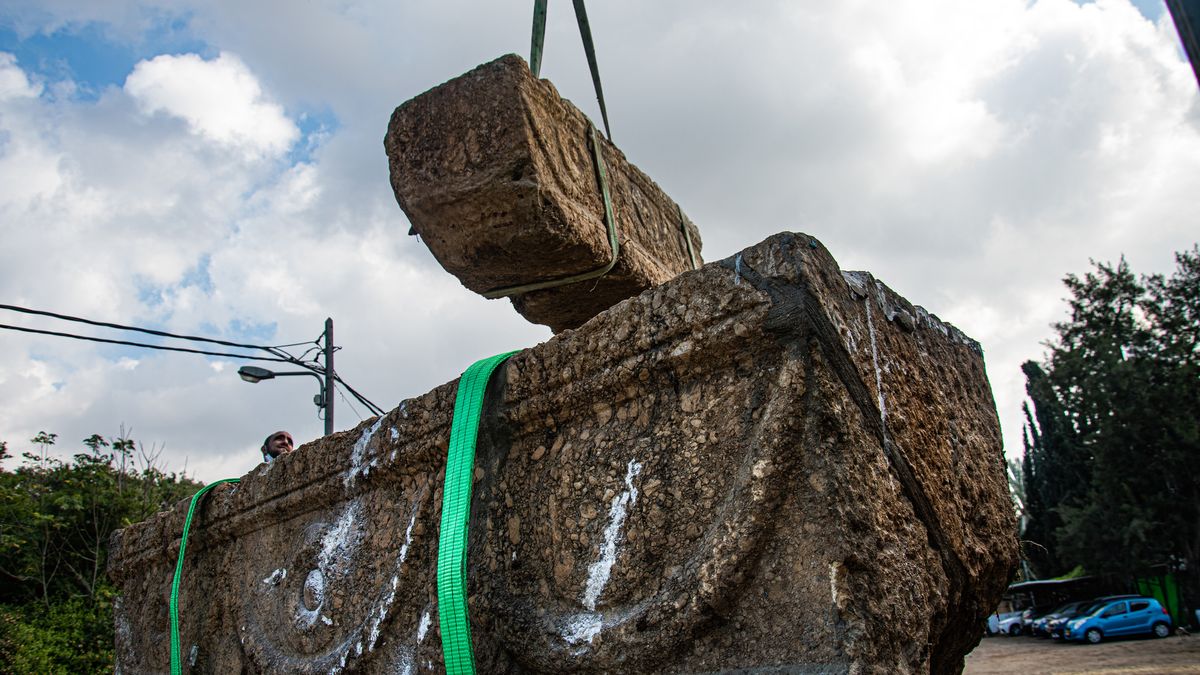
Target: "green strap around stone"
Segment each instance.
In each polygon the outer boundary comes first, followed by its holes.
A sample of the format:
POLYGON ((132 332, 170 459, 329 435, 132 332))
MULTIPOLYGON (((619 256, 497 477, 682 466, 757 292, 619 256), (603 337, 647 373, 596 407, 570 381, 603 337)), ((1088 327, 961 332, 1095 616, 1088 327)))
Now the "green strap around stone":
MULTIPOLYGON (((580 33, 594 86, 607 138, 611 143, 612 139, 606 108, 591 31, 584 0, 572 0, 580 33)), ((533 16, 529 65, 534 76, 539 78, 543 51, 545 26, 548 0, 535 0, 533 16)))
POLYGON ((178 594, 182 576, 182 571, 188 536, 196 507, 203 496, 214 487, 223 483, 235 483, 240 482, 240 478, 228 478, 216 481, 204 487, 193 495, 188 509, 182 534, 177 562, 172 583, 169 604, 170 632, 170 662, 172 675, 181 675, 181 662, 178 611, 178 594))
POLYGON ((442 512, 438 550, 437 583, 439 624, 446 671, 449 675, 474 674, 475 670, 467 603, 466 564, 468 531, 476 445, 484 396, 491 374, 515 351, 500 354, 478 361, 468 368, 459 380, 450 435, 443 493, 442 512))
POLYGON ((535 0, 534 7, 531 47, 530 68, 535 78, 539 78, 544 41, 544 35, 548 0, 535 0))

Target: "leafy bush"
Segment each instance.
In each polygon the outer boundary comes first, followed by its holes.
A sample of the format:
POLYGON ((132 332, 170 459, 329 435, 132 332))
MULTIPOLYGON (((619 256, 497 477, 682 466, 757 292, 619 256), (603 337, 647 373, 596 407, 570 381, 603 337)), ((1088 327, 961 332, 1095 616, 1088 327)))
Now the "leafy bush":
MULTIPOLYGON (((105 575, 109 539, 115 530, 142 520, 194 493, 202 485, 182 475, 167 473, 157 466, 158 453, 123 437, 109 441, 97 434, 83 440, 85 448, 68 463, 49 454, 57 435, 42 432, 30 441, 40 450, 23 453, 24 461, 15 471, 6 471, 0 463, 0 582, 0 673, 82 673, 113 671, 113 602, 116 592, 105 575)), ((9 457, 7 444, 0 442, 0 462, 9 457)))

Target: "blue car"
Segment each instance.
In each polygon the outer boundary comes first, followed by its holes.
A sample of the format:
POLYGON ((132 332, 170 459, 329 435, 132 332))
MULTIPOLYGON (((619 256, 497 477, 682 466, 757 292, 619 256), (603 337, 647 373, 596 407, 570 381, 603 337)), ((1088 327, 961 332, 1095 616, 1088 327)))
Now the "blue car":
POLYGON ((1151 634, 1157 637, 1167 637, 1171 631, 1171 618, 1166 609, 1155 599, 1144 597, 1116 600, 1104 603, 1089 613, 1068 621, 1064 630, 1064 638, 1094 644, 1110 637, 1146 634, 1151 634))

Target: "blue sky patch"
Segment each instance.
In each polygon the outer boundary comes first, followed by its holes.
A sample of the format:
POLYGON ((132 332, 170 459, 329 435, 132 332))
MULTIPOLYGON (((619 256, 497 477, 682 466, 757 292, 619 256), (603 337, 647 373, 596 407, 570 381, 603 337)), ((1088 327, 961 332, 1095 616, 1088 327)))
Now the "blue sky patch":
POLYGON ((209 295, 214 291, 215 287, 210 275, 211 255, 205 252, 200 258, 195 266, 185 272, 180 283, 181 287, 193 286, 199 289, 207 295, 209 295))
POLYGON ((252 320, 233 319, 229 324, 228 341, 243 342, 253 344, 262 344, 267 345, 274 340, 278 325, 276 321, 263 322, 259 323, 252 320))
POLYGON ((187 16, 175 16, 156 21, 137 43, 131 43, 111 38, 104 24, 92 23, 65 26, 51 33, 39 33, 23 38, 0 18, 0 50, 14 54, 20 67, 35 79, 50 83, 68 80, 77 84, 76 97, 85 100, 95 100, 108 87, 122 85, 136 63, 160 54, 196 53, 206 58, 216 56, 216 50, 191 35, 187 16))
POLYGON ((301 110, 293 119, 300 132, 300 139, 292 145, 286 158, 287 165, 292 166, 298 163, 310 163, 314 154, 321 146, 326 139, 340 128, 340 122, 330 107, 324 105, 321 109, 301 110))
MULTIPOLYGON (((1166 12, 1166 8, 1164 0, 1131 0, 1131 4, 1145 17, 1152 22, 1157 22, 1160 17, 1166 12)), ((1093 4, 1095 0, 1075 0, 1079 5, 1089 4, 1093 4)))

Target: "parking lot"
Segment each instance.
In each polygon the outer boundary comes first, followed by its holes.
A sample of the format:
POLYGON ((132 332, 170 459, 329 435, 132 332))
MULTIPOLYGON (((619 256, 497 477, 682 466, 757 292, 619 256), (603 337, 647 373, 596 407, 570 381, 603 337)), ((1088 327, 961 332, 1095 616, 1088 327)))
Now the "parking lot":
POLYGON ((1074 643, 1061 644, 1056 640, 1027 637, 985 637, 974 651, 967 656, 964 673, 971 675, 1000 674, 1009 675, 1035 673, 1104 673, 1173 675, 1187 673, 1200 673, 1200 635, 1190 636, 1172 636, 1164 639, 1140 638, 1107 641, 1097 645, 1074 643))

